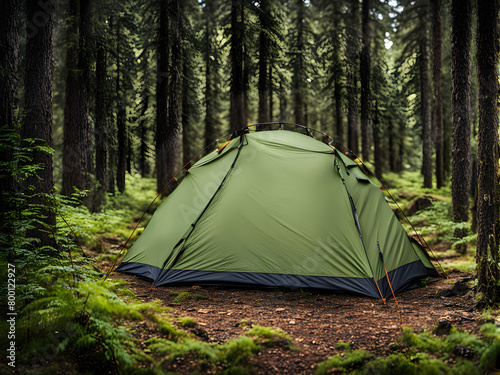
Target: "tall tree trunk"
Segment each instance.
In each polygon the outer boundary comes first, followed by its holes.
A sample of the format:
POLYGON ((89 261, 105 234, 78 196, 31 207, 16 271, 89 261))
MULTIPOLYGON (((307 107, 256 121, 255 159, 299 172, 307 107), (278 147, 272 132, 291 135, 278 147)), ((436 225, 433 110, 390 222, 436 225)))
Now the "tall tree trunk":
POLYGON ((168 129, 168 82, 169 60, 169 13, 168 8, 169 4, 169 0, 162 0, 160 7, 160 24, 159 35, 158 58, 157 86, 156 91, 157 104, 156 123, 156 163, 157 191, 160 192, 172 176, 168 176, 167 167, 168 129))
POLYGON ((126 163, 126 172, 130 175, 132 175, 132 168, 134 156, 132 144, 132 138, 131 134, 127 131, 127 144, 126 163))
POLYGON ((178 170, 180 160, 181 122, 182 100, 182 92, 181 71, 182 67, 181 48, 181 29, 182 16, 181 9, 179 5, 179 0, 170 0, 171 28, 170 27, 171 43, 171 56, 172 60, 170 68, 169 92, 168 96, 169 102, 168 122, 166 142, 166 153, 165 155, 166 171, 168 178, 172 178, 178 170))
POLYGON ((244 21, 243 17, 244 13, 244 0, 232 0, 231 15, 231 81, 230 104, 230 131, 235 131, 247 125, 246 122, 244 96, 244 69, 243 65, 244 55, 243 36, 244 21))
MULTIPOLYGON (((14 113, 16 92, 17 88, 18 80, 16 75, 17 71, 19 54, 19 15, 21 3, 17 0, 5 0, 0 3, 0 70, 3 74, 0 74, 0 127, 5 127, 6 131, 14 130, 15 124, 14 113)), ((11 210, 11 208, 4 195, 14 191, 14 183, 12 177, 7 173, 2 173, 0 180, 0 212, 4 213, 11 210)), ((0 150, 0 160, 10 165, 13 160, 12 149, 0 150)), ((6 215, 2 214, 0 217, 0 224, 1 232, 6 234, 10 233, 10 226, 6 219, 6 215)))
POLYGON ((380 127, 379 112, 378 103, 377 101, 375 111, 375 117, 373 123, 373 127, 374 149, 374 157, 375 175, 379 178, 381 178, 383 173, 383 161, 384 159, 382 153, 383 148, 380 145, 380 127))
POLYGON ((94 165, 93 131, 91 122, 89 121, 90 109, 91 87, 90 83, 92 79, 91 76, 94 49, 93 45, 94 41, 93 30, 92 0, 80 0, 80 12, 79 55, 78 62, 81 75, 84 98, 83 102, 86 121, 85 134, 85 147, 87 156, 86 167, 87 167, 85 176, 86 180, 85 183, 89 188, 89 174, 95 174, 94 165))
POLYGON ((430 112, 429 105, 430 107, 429 94, 429 66, 427 44, 427 40, 424 36, 420 43, 419 49, 420 61, 420 88, 421 110, 422 134, 422 172, 424 179, 424 187, 428 188, 432 188, 432 139, 430 119, 430 112))
POLYGON ((371 34, 369 22, 369 18, 370 0, 363 0, 362 7, 362 29, 363 47, 360 56, 360 70, 361 92, 361 134, 362 154, 364 161, 369 161, 371 152, 370 131, 370 98, 371 94, 370 89, 371 52, 371 34))
POLYGON ((146 120, 142 119, 139 124, 141 139, 139 154, 139 165, 142 178, 149 176, 150 170, 148 159, 149 143, 148 130, 148 126, 146 120))
POLYGON ((216 48, 214 45, 215 39, 214 33, 217 28, 217 25, 215 21, 216 5, 213 1, 209 1, 206 3, 205 12, 206 21, 205 32, 205 107, 206 111, 205 118, 205 129, 204 146, 206 147, 210 144, 217 138, 218 118, 218 109, 216 79, 217 76, 218 60, 216 48))
POLYGON ((436 182, 437 188, 444 186, 444 136, 442 90, 442 29, 441 6, 441 0, 430 0, 431 14, 431 33, 432 55, 432 71, 434 87, 434 96, 432 113, 433 111, 432 119, 435 138, 436 168, 435 170, 436 176, 436 182))
POLYGON ((331 22, 332 20, 332 33, 330 36, 332 43, 332 56, 331 60, 332 65, 333 85, 333 98, 335 102, 334 112, 335 110, 335 120, 333 132, 333 136, 340 144, 344 144, 345 140, 343 119, 342 98, 342 82, 345 74, 342 68, 342 63, 340 59, 341 53, 341 42, 338 37, 341 30, 339 30, 339 24, 340 20, 338 15, 342 12, 338 9, 339 5, 332 7, 331 22))
MULTIPOLYGON (((269 94, 268 90, 270 86, 268 78, 269 47, 269 16, 270 18, 269 0, 260 0, 259 18, 261 31, 260 30, 259 43, 259 69, 258 90, 259 94, 258 111, 258 123, 270 122, 269 113, 269 104, 268 100, 269 94)), ((269 67, 269 73, 270 71, 270 65, 269 67)))
POLYGON ((248 124, 249 98, 248 94, 249 92, 249 81, 250 69, 251 61, 248 52, 248 46, 246 45, 245 38, 246 33, 245 28, 245 0, 243 0, 241 10, 241 32, 243 43, 243 102, 242 123, 242 127, 246 127, 248 124))
POLYGON ((296 124, 306 125, 305 110, 304 66, 304 24, 305 20, 304 9, 304 0, 297 0, 297 19, 295 27, 297 31, 297 39, 294 54, 295 54, 293 67, 292 78, 293 102, 294 106, 295 120, 296 124))
MULTIPOLYGON (((195 112, 195 106, 192 99, 194 89, 192 89, 193 85, 193 71, 192 52, 187 48, 183 48, 181 52, 182 56, 182 104, 181 118, 182 128, 182 150, 183 160, 182 164, 185 165, 192 159, 193 155, 192 145, 195 138, 195 131, 192 125, 192 117, 195 112)), ((186 41, 187 37, 185 33, 185 28, 182 22, 180 26, 181 32, 181 40, 186 41)), ((183 12, 185 8, 181 8, 181 12, 183 12)))
MULTIPOLYGON (((451 9, 452 17, 452 32, 451 36, 452 60, 452 187, 453 218, 455 222, 467 222, 469 218, 469 198, 471 175, 471 49, 472 27, 472 7, 471 0, 453 0, 451 9)), ((461 238, 466 235, 466 231, 461 229, 455 229, 454 237, 461 238)), ((466 254, 466 244, 457 247, 457 251, 462 254, 466 254)))
MULTIPOLYGON (((26 4, 27 38, 26 45, 24 87, 25 115, 21 128, 21 138, 28 138, 41 139, 42 143, 52 147, 53 143, 52 130, 52 94, 54 53, 53 44, 53 19, 54 5, 52 1, 48 0, 43 3, 37 0, 27 0, 26 4)), ((36 172, 36 176, 28 177, 26 184, 35 188, 28 193, 32 195, 30 203, 43 206, 39 219, 44 225, 37 225, 36 229, 27 231, 26 237, 36 238, 41 241, 35 246, 55 246, 55 240, 50 232, 56 225, 55 213, 48 207, 49 203, 41 194, 50 194, 54 190, 53 167, 52 155, 46 152, 34 150, 32 164, 38 164, 43 167, 36 172)))
POLYGON ((116 74, 116 91, 117 117, 116 121, 117 133, 117 141, 118 151, 117 156, 116 179, 117 188, 120 192, 124 192, 125 188, 125 180, 127 161, 127 140, 125 92, 121 88, 121 54, 120 47, 121 43, 120 20, 117 21, 116 37, 117 41, 116 60, 117 71, 116 74))
MULTIPOLYGON (((397 159, 399 155, 397 155, 396 151, 395 137, 396 139, 396 131, 393 120, 390 116, 388 120, 389 140, 389 158, 388 156, 390 171, 392 172, 396 172, 397 159)), ((376 144, 376 140, 374 140, 375 145, 376 144)), ((374 133, 374 137, 375 139, 375 135, 374 133)))
POLYGON ((498 16, 499 6, 497 1, 483 0, 477 0, 477 16, 478 20, 477 33, 478 100, 479 106, 478 157, 478 197, 477 220, 477 251, 476 256, 477 264, 478 292, 482 297, 481 304, 493 307, 497 300, 498 264, 498 253, 499 249, 497 228, 498 212, 498 160, 499 156, 498 143, 498 29, 498 16))
POLYGON ((69 196, 74 192, 74 188, 81 190, 88 188, 87 174, 88 170, 88 148, 90 137, 88 90, 88 76, 86 75, 90 68, 88 64, 87 47, 85 40, 87 36, 81 29, 83 23, 82 18, 84 13, 88 12, 88 0, 69 0, 68 41, 69 45, 67 50, 66 63, 67 68, 66 89, 63 130, 64 134, 63 147, 62 193, 69 196))
POLYGON ((280 80, 279 87, 279 121, 285 121, 286 113, 287 102, 286 98, 285 89, 282 82, 280 80))
POLYGON ((341 84, 340 77, 336 75, 335 77, 334 86, 335 111, 335 133, 336 139, 340 144, 344 144, 344 140, 345 138, 344 133, 343 116, 342 103, 341 88, 341 84))
POLYGON ((95 172, 98 185, 97 190, 94 195, 93 211, 99 211, 106 201, 106 193, 108 189, 108 128, 107 109, 109 105, 107 91, 107 52, 104 44, 104 40, 100 40, 97 45, 96 58, 96 80, 95 103, 95 128, 94 132, 95 138, 95 172))
POLYGON ((268 81, 269 89, 269 120, 267 121, 271 122, 273 121, 274 99, 273 75, 273 68, 271 60, 269 63, 269 83, 268 81))
POLYGON ((348 139, 347 145, 355 154, 359 154, 359 120, 357 77, 359 58, 359 54, 356 47, 358 39, 359 27, 359 2, 354 0, 351 11, 351 25, 348 36, 349 41, 346 52, 348 61, 347 64, 347 84, 348 106, 348 113, 347 117, 348 123, 348 139))

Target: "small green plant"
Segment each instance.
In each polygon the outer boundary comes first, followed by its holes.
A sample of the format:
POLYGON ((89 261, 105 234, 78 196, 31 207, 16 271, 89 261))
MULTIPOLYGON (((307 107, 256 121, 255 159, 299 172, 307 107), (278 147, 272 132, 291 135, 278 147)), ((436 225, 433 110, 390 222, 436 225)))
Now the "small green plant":
POLYGON ((335 369, 339 370, 343 372, 353 371, 361 368, 370 360, 374 358, 374 355, 364 350, 354 350, 343 356, 339 355, 336 355, 319 364, 317 368, 315 373, 318 375, 328 374, 330 369, 335 369))
POLYGON ((353 344, 351 343, 338 342, 337 345, 336 343, 337 348, 341 349, 346 352, 350 352, 353 348, 353 344))
POLYGON ((204 300, 209 298, 210 297, 201 295, 197 294, 194 294, 193 297, 193 299, 198 301, 199 300, 204 300))
POLYGON ((179 323, 184 327, 192 327, 196 326, 197 323, 195 319, 190 317, 180 317, 179 319, 179 323))
POLYGON ((172 291, 171 294, 177 296, 174 300, 173 303, 179 304, 187 300, 197 300, 195 301, 207 299, 209 298, 208 296, 204 296, 197 294, 193 294, 193 295, 189 292, 186 291, 182 292, 178 292, 172 291))
POLYGON ((292 339, 288 334, 279 329, 274 328, 255 325, 245 334, 250 337, 255 336, 263 346, 279 346, 288 348, 292 349, 294 346, 292 339))

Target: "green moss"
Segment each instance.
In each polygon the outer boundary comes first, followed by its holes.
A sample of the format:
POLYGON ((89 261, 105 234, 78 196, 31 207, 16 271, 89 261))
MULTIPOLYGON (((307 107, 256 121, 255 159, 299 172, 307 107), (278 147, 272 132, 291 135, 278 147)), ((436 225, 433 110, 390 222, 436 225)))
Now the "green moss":
POLYGON ((412 375, 416 373, 416 367, 406 356, 401 353, 391 355, 386 358, 378 358, 366 364, 363 373, 369 375, 375 374, 380 375, 412 375))
POLYGON ((294 348, 293 342, 291 337, 286 333, 279 329, 274 328, 255 325, 245 334, 251 337, 255 337, 260 340, 258 341, 266 346, 279 346, 283 347, 294 348))
POLYGON ((179 319, 179 323, 184 327, 193 327, 197 324, 195 319, 190 317, 180 317, 179 319))
POLYGON ((361 369, 365 364, 365 363, 374 358, 374 355, 366 351, 362 350, 355 350, 343 356, 339 355, 336 355, 319 364, 315 373, 318 375, 321 375, 330 373, 329 369, 330 370, 335 369, 346 372, 349 371, 353 371, 357 369, 361 369))

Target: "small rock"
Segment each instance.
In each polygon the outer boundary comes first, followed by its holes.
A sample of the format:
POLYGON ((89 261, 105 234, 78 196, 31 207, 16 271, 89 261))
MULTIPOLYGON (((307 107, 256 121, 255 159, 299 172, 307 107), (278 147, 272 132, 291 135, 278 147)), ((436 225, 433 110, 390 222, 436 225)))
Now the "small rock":
POLYGON ((452 327, 451 322, 445 319, 439 319, 438 324, 439 325, 435 328, 434 333, 439 336, 446 335, 448 335, 449 334, 452 327))
POLYGON ((295 320, 291 320, 290 319, 289 324, 294 325, 295 324, 295 320))
POLYGON ((275 311, 278 312, 284 311, 287 309, 283 308, 276 308, 275 311))
POLYGON ((406 207, 407 216, 411 216, 416 213, 416 212, 432 206, 432 202, 429 198, 421 197, 422 198, 418 198, 411 203, 406 207))
POLYGON ((204 341, 208 341, 209 339, 209 337, 206 331, 202 329, 196 328, 195 328, 191 330, 192 333, 199 337, 204 341))
POLYGON ((474 351, 471 349, 463 345, 456 345, 453 349, 452 353, 457 356, 459 356, 468 359, 473 357, 474 355, 474 351))
POLYGON ((200 309, 196 312, 203 314, 206 314, 210 312, 210 310, 206 309, 200 309))

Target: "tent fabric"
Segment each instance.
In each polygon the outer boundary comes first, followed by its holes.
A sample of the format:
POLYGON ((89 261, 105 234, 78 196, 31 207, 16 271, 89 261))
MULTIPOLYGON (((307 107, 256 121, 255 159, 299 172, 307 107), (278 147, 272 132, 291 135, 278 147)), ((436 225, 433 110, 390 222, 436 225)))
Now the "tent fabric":
POLYGON ((174 284, 219 285, 306 288, 317 288, 365 295, 377 298, 388 297, 391 293, 382 262, 381 253, 394 291, 400 292, 414 286, 419 279, 438 275, 423 248, 412 243, 379 189, 355 162, 328 145, 302 134, 284 130, 252 132, 236 137, 221 150, 212 152, 192 166, 181 183, 156 211, 143 233, 127 253, 117 270, 146 277, 155 281, 155 286, 174 284))

